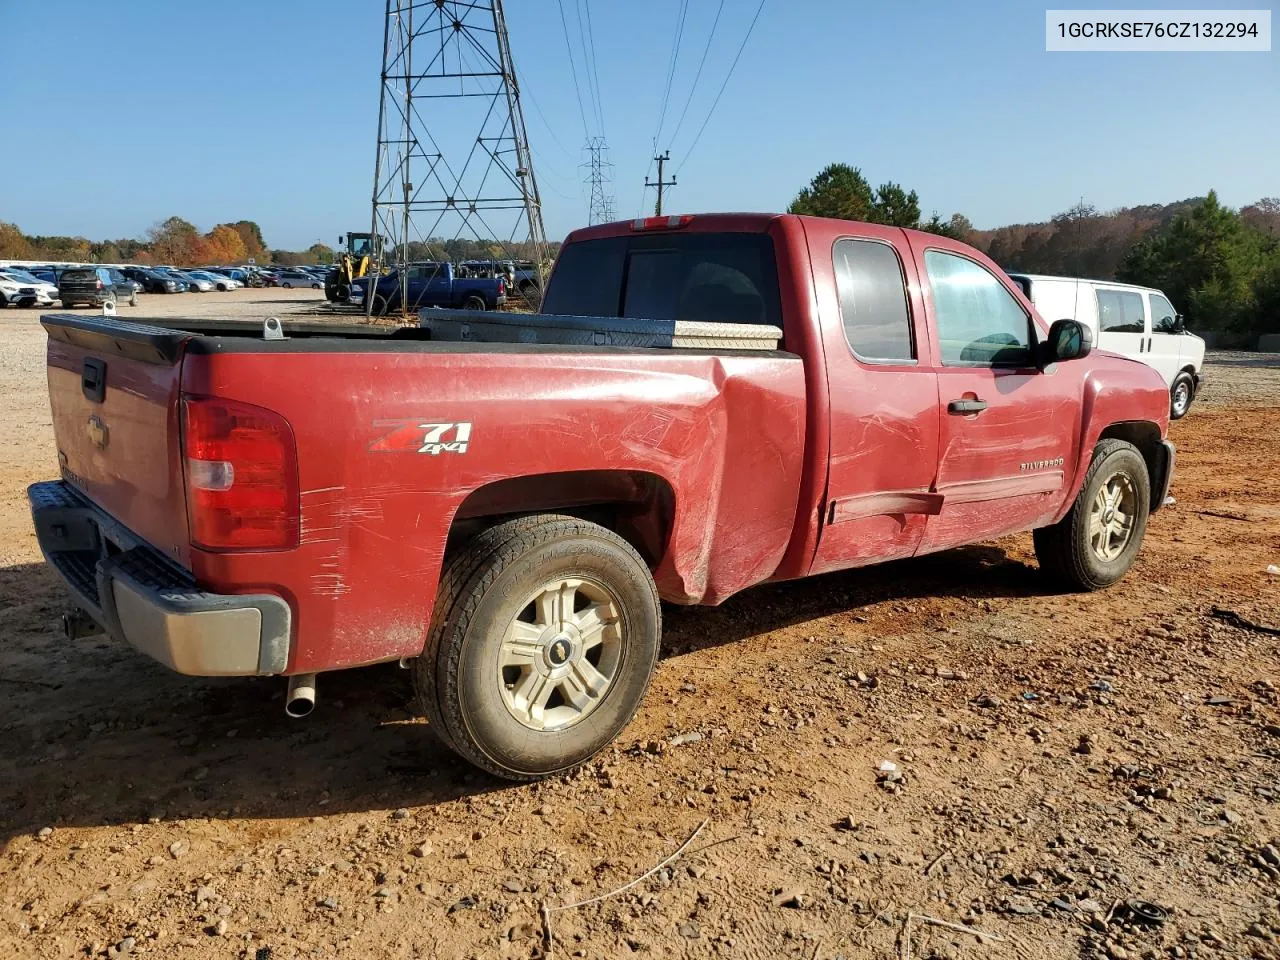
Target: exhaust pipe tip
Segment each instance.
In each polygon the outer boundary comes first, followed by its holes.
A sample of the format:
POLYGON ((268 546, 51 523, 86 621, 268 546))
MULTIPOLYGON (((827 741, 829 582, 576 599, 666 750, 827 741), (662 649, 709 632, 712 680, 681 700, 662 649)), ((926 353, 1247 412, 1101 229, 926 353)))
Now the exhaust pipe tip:
POLYGON ((314 709, 316 697, 316 674, 312 673, 289 677, 286 698, 285 710, 287 715, 293 718, 303 718, 309 715, 314 709))

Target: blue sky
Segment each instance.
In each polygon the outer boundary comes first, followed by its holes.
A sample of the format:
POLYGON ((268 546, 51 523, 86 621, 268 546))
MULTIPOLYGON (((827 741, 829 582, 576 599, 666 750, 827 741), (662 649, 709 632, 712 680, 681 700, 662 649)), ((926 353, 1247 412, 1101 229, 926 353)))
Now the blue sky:
MULTIPOLYGON (((925 214, 963 212, 979 227, 1046 218, 1083 198, 1100 208, 1170 201, 1216 188, 1235 207, 1280 192, 1280 54, 1051 54, 1044 51, 1044 5, 1024 2, 859 2, 855 0, 768 0, 741 62, 693 154, 688 149, 755 11, 758 0, 727 0, 683 129, 672 139, 719 0, 691 0, 659 149, 671 149, 679 184, 668 201, 671 210, 781 209, 820 167, 835 160, 860 166, 874 185, 892 179, 918 191, 925 214)), ((0 147, 0 216, 31 233, 134 237, 165 216, 180 214, 207 231, 217 221, 256 218, 272 246, 299 248, 369 224, 383 11, 380 0, 173 3, 169 0, 64 1, 50 7, 0 0, 0 82, 7 93, 0 147)), ((639 212, 680 0, 590 0, 604 128, 611 149, 618 216, 639 212)), ((556 239, 587 219, 579 166, 584 133, 554 0, 508 0, 506 9, 549 236, 556 239)), ((575 46, 581 0, 563 0, 575 46)))

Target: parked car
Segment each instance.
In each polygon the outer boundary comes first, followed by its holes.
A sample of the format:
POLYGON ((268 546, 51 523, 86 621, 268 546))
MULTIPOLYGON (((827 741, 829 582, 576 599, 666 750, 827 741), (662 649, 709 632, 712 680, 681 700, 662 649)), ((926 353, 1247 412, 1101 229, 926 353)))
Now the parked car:
POLYGON ((407 289, 403 291, 398 269, 378 277, 368 276, 351 281, 351 302, 363 303, 371 288, 373 297, 372 312, 377 315, 400 311, 402 297, 406 300, 411 311, 432 307, 448 307, 472 310, 495 309, 506 303, 506 281, 502 278, 465 278, 457 276, 454 265, 447 262, 424 261, 407 264, 407 289))
POLYGON ((1092 348, 1091 329, 1072 318, 1046 324, 1004 273, 978 250, 938 235, 888 226, 783 215, 701 215, 597 225, 569 235, 546 290, 545 315, 455 313, 464 333, 455 341, 398 328, 326 329, 303 325, 284 343, 263 338, 261 324, 179 321, 170 330, 110 317, 87 329, 75 318, 46 317, 51 411, 62 479, 29 489, 38 542, 86 615, 117 639, 188 675, 288 675, 287 711, 309 713, 319 671, 401 660, 412 671, 422 707, 444 743, 487 772, 519 780, 571 770, 610 744, 638 709, 661 648, 660 602, 717 604, 748 587, 952 548, 1030 529, 1044 573, 1074 589, 1099 590, 1126 575, 1142 544, 1149 512, 1161 507, 1174 470, 1165 382, 1150 368, 1092 348), (540 342, 542 336, 574 335, 576 345, 540 342))
POLYGON ((248 277, 248 273, 240 268, 222 267, 210 267, 204 269, 208 272, 217 273, 230 278, 235 281, 241 286, 247 285, 248 277))
POLYGON ((227 291, 239 288, 242 284, 225 275, 205 270, 190 270, 184 272, 188 275, 211 284, 213 289, 221 291, 227 291))
POLYGON ((297 269, 282 269, 276 273, 275 277, 278 285, 283 288, 312 288, 319 289, 323 287, 323 280, 307 272, 297 269))
POLYGON ((38 299, 38 294, 34 285, 22 282, 12 275, 0 270, 0 308, 10 305, 25 307, 36 306, 38 299))
POLYGON ((61 272, 58 285, 59 297, 64 308, 71 308, 80 303, 99 306, 108 301, 117 304, 126 301, 132 306, 137 306, 139 285, 126 277, 116 268, 98 267, 68 267, 61 272))
POLYGON ((214 284, 207 280, 200 279, 183 270, 172 268, 161 269, 163 274, 185 283, 187 292, 210 292, 214 290, 214 284))
POLYGON ((60 297, 57 286, 32 274, 21 268, 13 267, 0 267, 0 278, 10 284, 17 284, 16 298, 13 291, 9 289, 0 290, 0 306, 9 301, 20 306, 49 306, 60 297))
POLYGON ((151 293, 172 293, 185 292, 187 288, 186 283, 166 273, 142 267, 124 267, 121 272, 127 277, 140 284, 144 292, 151 293))
POLYGON ((1010 274, 1043 317, 1054 319, 1073 318, 1088 326, 1093 332, 1098 347, 1142 362, 1156 369, 1164 379, 1170 392, 1170 414, 1173 419, 1184 417, 1200 388, 1206 341, 1187 330, 1183 319, 1161 290, 1115 282, 1026 274, 1010 274))

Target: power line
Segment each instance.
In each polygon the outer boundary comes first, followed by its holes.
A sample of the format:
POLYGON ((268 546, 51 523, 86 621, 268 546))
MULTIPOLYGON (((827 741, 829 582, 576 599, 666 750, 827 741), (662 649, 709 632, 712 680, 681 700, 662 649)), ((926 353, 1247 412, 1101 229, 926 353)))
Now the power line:
POLYGON ((563 8, 563 0, 557 0, 567 52, 580 114, 583 123, 584 137, 589 139, 589 129, 582 100, 580 86, 568 30, 566 17, 563 8))
POLYGON ((705 47, 698 65, 688 97, 679 118, 676 128, 670 139, 671 143, 677 139, 691 104, 710 50, 724 5, 725 0, 720 0, 705 47))
POLYGON ((738 49, 721 86, 706 116, 676 173, 681 169, 688 160, 706 128, 730 80, 764 7, 766 0, 760 0, 759 5, 741 44, 738 49))
MULTIPOLYGON (((594 42, 594 35, 590 12, 590 0, 582 0, 583 8, 585 8, 587 29, 586 33, 587 41, 584 45, 584 62, 589 62, 589 89, 593 89, 593 96, 596 119, 600 135, 604 136, 603 108, 599 85, 597 60, 594 42), (586 54, 589 45, 589 61, 586 54)), ((579 15, 579 26, 581 34, 582 19, 579 15)))
POLYGON ((688 10, 688 0, 682 0, 671 56, 669 63, 665 86, 658 122, 658 126, 654 138, 655 142, 660 139, 670 96, 682 38, 684 26, 688 10))

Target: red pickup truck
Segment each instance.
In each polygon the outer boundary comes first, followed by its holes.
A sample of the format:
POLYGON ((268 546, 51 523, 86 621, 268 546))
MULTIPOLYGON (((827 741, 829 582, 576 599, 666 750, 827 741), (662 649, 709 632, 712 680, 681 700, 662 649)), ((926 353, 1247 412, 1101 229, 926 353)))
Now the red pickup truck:
POLYGON ((288 675, 290 713, 308 712, 319 672, 396 659, 412 669, 427 717, 444 742, 485 770, 518 780, 545 776, 578 765, 611 741, 635 713, 654 668, 661 630, 660 602, 713 605, 750 586, 922 554, 1030 529, 1042 567, 1073 588, 1104 588, 1126 573, 1173 476, 1166 385, 1151 367, 1091 349, 1089 330, 1071 319, 1045 324, 1014 283, 980 252, 946 238, 900 228, 779 214, 659 217, 580 229, 566 239, 537 317, 424 310, 421 328, 394 329, 127 320, 47 315, 49 383, 61 478, 29 489, 38 541, 84 612, 68 619, 69 630, 102 629, 180 672, 195 675, 288 675))

